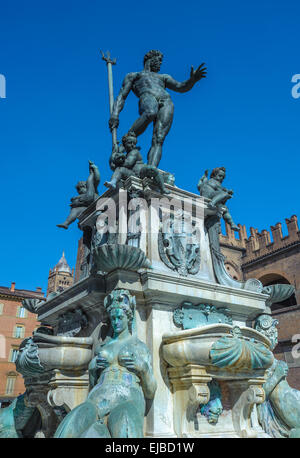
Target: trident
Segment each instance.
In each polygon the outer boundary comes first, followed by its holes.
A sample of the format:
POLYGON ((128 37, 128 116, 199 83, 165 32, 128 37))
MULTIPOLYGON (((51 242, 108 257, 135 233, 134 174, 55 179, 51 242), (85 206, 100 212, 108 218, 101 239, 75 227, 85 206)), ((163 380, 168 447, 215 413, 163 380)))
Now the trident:
MULTIPOLYGON (((110 114, 111 116, 112 114, 114 101, 113 88, 113 82, 112 65, 116 65, 116 59, 111 60, 110 52, 108 51, 107 51, 106 55, 101 51, 102 56, 102 60, 106 62, 108 73, 109 96, 110 114)), ((112 138, 113 150, 117 145, 117 133, 116 128, 112 128, 112 138)))

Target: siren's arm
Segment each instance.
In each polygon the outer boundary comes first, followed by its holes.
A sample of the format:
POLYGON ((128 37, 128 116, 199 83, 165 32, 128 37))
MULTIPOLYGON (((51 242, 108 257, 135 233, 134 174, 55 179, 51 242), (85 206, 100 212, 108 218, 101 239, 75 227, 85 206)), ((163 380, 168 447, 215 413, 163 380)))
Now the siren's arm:
POLYGON ((99 376, 99 370, 96 365, 96 357, 94 357, 91 361, 89 365, 89 378, 90 390, 97 384, 97 380, 99 376))
POLYGON ((148 350, 145 352, 144 359, 145 365, 146 369, 145 369, 139 374, 143 391, 146 399, 153 399, 157 388, 157 383, 154 377, 153 371, 151 363, 151 358, 149 353, 148 350))
POLYGON ((149 399, 153 399, 157 386, 156 380, 155 380, 151 363, 151 357, 148 348, 142 342, 137 340, 135 345, 136 351, 135 355, 129 356, 123 356, 119 358, 120 364, 128 369, 128 370, 133 372, 139 377, 145 398, 149 399))

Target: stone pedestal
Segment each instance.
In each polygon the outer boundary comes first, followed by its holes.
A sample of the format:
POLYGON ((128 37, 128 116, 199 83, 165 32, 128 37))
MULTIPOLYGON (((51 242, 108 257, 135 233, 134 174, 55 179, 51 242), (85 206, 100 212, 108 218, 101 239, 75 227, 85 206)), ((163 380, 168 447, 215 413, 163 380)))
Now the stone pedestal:
MULTIPOLYGON (((80 281, 38 307, 38 319, 44 324, 52 327, 56 335, 59 330, 59 319, 67 312, 80 309, 84 315, 87 323, 72 339, 89 338, 92 342, 92 353, 108 332, 107 317, 104 311, 103 303, 105 296, 115 288, 127 289, 137 300, 135 323, 138 337, 148 346, 152 355, 154 376, 157 382, 157 390, 153 401, 147 403, 144 430, 145 437, 251 437, 263 433, 251 418, 256 404, 262 402, 264 394, 262 386, 265 369, 253 368, 249 370, 236 368, 234 372, 214 367, 210 361, 183 359, 179 366, 172 362, 172 356, 164 354, 165 337, 182 332, 174 320, 174 313, 186 301, 197 308, 201 303, 217 310, 226 308, 231 324, 224 335, 236 326, 243 328, 243 340, 248 341, 256 337, 267 349, 269 341, 247 331, 253 319, 265 311, 267 296, 260 291, 235 284, 229 285, 217 283, 205 219, 209 211, 206 201, 195 194, 184 191, 174 186, 166 185, 171 193, 163 199, 152 187, 147 179, 129 178, 125 184, 125 188, 117 192, 107 191, 81 215, 79 226, 84 232, 85 253, 80 281), (210 398, 209 382, 219 380, 227 394, 227 403, 216 425, 209 424, 206 417, 199 413, 199 406, 207 404, 210 398), (118 232, 106 232, 103 211, 113 201, 115 205, 118 232), (174 219, 166 232, 167 221, 161 218, 171 200, 176 208, 182 207, 182 213, 178 210, 175 218, 182 229, 176 232, 174 219), (122 255, 126 252, 132 256, 129 264, 128 256, 122 255), (114 258, 117 248, 121 254, 114 258), (101 271, 103 265, 108 266, 106 271, 101 271), (139 219, 134 219, 140 209, 139 219), (132 247, 123 251, 122 246, 132 247), (131 207, 127 204, 131 198, 131 207), (235 376, 240 371, 241 377, 235 376)), ((71 410, 84 401, 88 393, 88 368, 79 376, 56 371, 49 384, 48 401, 49 407, 64 406, 66 410, 71 410)), ((204 351, 200 341, 195 350, 197 355, 204 351)))
POLYGON ((67 413, 80 404, 86 400, 89 390, 89 385, 88 374, 86 373, 80 376, 68 375, 62 375, 59 371, 55 371, 49 383, 49 390, 47 396, 48 403, 54 408, 57 407, 63 407, 67 413))
POLYGON ((188 364, 183 367, 172 367, 168 369, 168 375, 173 387, 173 407, 174 427, 177 437, 193 437, 195 431, 195 427, 194 423, 199 405, 208 403, 210 396, 208 384, 212 379, 211 377, 207 375, 206 368, 203 366, 188 364))
POLYGON ((266 380, 262 378, 256 378, 254 379, 249 379, 246 381, 232 381, 230 385, 232 401, 233 402, 232 415, 233 426, 239 437, 248 438, 267 437, 267 436, 259 425, 256 418, 256 411, 255 406, 261 404, 265 399, 265 393, 262 386, 266 380))

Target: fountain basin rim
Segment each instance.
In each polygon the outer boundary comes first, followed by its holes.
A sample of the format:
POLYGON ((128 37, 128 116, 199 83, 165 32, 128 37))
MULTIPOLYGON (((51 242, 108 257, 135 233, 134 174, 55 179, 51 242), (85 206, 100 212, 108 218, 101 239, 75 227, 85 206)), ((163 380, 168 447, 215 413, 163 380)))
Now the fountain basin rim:
POLYGON ((53 336, 45 334, 39 333, 35 333, 33 339, 37 344, 41 343, 54 345, 58 346, 62 346, 66 345, 68 346, 91 347, 93 344, 93 338, 89 337, 79 337, 57 336, 53 336))
MULTIPOLYGON (((213 324, 199 327, 191 329, 183 330, 176 332, 163 334, 162 339, 163 346, 165 345, 185 340, 188 340, 199 337, 202 338, 216 337, 231 336, 230 332, 236 325, 232 325, 220 323, 221 324, 213 324)), ((243 338, 249 339, 254 339, 260 342, 265 344, 269 348, 271 348, 271 342, 266 336, 254 329, 244 326, 239 326, 243 338)))

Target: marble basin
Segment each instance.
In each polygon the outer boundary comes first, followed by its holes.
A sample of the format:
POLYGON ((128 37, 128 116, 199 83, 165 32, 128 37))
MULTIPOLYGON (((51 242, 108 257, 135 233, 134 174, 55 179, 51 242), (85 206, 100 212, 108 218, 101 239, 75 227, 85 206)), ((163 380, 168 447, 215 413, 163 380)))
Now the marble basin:
POLYGON ((47 368, 47 370, 58 369, 63 372, 78 371, 86 370, 93 355, 92 352, 93 339, 90 337, 77 337, 55 336, 39 333, 35 333, 34 340, 38 347, 38 353, 40 361, 43 367, 47 368))
POLYGON ((213 324, 192 329, 180 331, 170 334, 164 334, 162 338, 162 355, 166 362, 172 367, 182 367, 188 365, 194 365, 205 366, 207 371, 216 377, 225 378, 229 376, 233 378, 243 378, 245 373, 256 372, 258 376, 262 376, 267 368, 271 366, 274 358, 271 349, 271 342, 262 334, 252 328, 244 327, 239 327, 226 324, 213 324))

